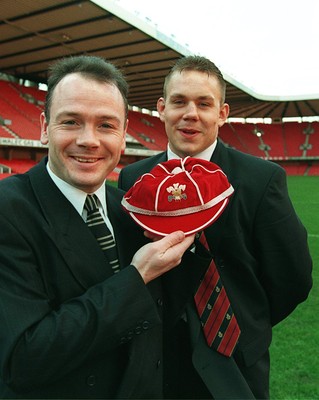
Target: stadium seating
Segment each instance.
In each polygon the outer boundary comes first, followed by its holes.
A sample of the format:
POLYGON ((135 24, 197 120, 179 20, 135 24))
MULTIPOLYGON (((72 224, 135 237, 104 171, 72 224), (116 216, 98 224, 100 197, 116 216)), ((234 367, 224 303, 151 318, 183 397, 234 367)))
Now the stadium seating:
POLYGON ((11 173, 23 173, 27 171, 33 166, 37 163, 36 162, 32 160, 28 159, 15 159, 9 160, 2 158, 0 158, 0 164, 8 167, 11 169, 11 173))
POLYGON ((13 133, 11 133, 9 129, 4 126, 0 125, 0 137, 5 138, 13 138, 15 137, 13 133))
POLYGON ((11 173, 0 173, 0 180, 4 179, 12 175, 11 173))
POLYGON ((231 147, 233 147, 240 151, 247 152, 248 150, 245 144, 239 136, 235 128, 234 127, 235 124, 225 124, 220 130, 219 135, 223 142, 228 144, 231 147))
POLYGON ((304 123, 302 125, 302 130, 305 138, 304 140, 304 144, 307 149, 306 150, 306 156, 310 157, 314 156, 318 156, 319 152, 319 122, 315 122, 317 123, 310 123, 312 124, 304 123))
POLYGON ((308 168, 307 164, 303 163, 295 163, 291 164, 283 163, 282 166, 285 170, 288 176, 289 175, 304 175, 306 172, 308 168))
POLYGON ((22 96, 21 92, 17 89, 17 85, 13 85, 11 82, 1 81, 0 79, 0 117, 4 120, 10 121, 12 122, 6 126, 19 138, 39 140, 40 130, 39 115, 41 111, 41 108, 35 104, 30 103, 24 98, 22 96))
POLYGON ((156 150, 160 151, 166 148, 167 144, 167 137, 165 133, 164 127, 158 118, 150 115, 138 112, 129 111, 129 120, 128 133, 132 136, 145 147, 151 150, 156 150))
POLYGON ((309 169, 307 173, 308 176, 319 176, 319 163, 315 163, 317 164, 313 164, 309 169))
POLYGON ((265 125, 259 125, 259 127, 263 132, 263 136, 262 134, 263 141, 269 148, 267 151, 269 157, 277 158, 282 157, 286 157, 287 153, 284 138, 282 132, 282 125, 276 125, 278 124, 270 125, 263 124, 265 125))
POLYGON ((16 83, 12 83, 12 84, 19 92, 24 94, 28 96, 29 95, 31 99, 33 99, 32 98, 36 100, 38 104, 43 105, 44 105, 46 95, 46 91, 40 90, 35 87, 27 87, 16 83))
MULTIPOLYGON (((232 123, 221 126, 219 134, 222 141, 229 146, 244 152, 281 163, 288 173, 294 175, 319 175, 319 122, 307 123, 290 122, 273 124, 232 123), (303 163, 301 158, 305 158, 303 163)), ((4 125, 0 125, 0 138, 39 140, 40 132, 39 115, 43 109, 46 93, 34 87, 26 87, 13 82, 0 81, 0 120, 4 125)), ((167 138, 163 124, 158 117, 143 113, 130 110, 128 131, 129 135, 135 139, 135 146, 151 150, 162 151, 167 148, 167 138)), ((7 160, 2 158, 0 162, 8 164, 13 173, 23 172, 36 163, 18 155, 17 160, 7 160)), ((111 175, 111 180, 117 180, 118 174, 123 165, 119 165, 117 169, 111 175)), ((127 147, 134 146, 128 140, 127 147)), ((1 173, 0 179, 5 176, 1 173)))
POLYGON ((276 160, 298 157, 319 157, 319 122, 314 122, 310 124, 306 123, 287 122, 279 124, 265 124, 256 126, 252 124, 238 124, 240 123, 225 124, 220 130, 220 138, 230 146, 253 155, 276 160), (260 138, 256 135, 257 131, 261 132, 260 138))

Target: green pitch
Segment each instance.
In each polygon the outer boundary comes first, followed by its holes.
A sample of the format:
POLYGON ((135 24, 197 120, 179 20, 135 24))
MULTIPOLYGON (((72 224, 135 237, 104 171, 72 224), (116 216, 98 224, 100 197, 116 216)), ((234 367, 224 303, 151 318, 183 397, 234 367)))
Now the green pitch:
POLYGON ((300 305, 289 317, 274 328, 273 341, 271 347, 271 399, 304 400, 319 399, 319 177, 315 176, 306 177, 300 176, 288 176, 288 182, 289 192, 297 213, 307 229, 309 237, 309 244, 314 266, 313 273, 314 285, 307 301, 300 305))

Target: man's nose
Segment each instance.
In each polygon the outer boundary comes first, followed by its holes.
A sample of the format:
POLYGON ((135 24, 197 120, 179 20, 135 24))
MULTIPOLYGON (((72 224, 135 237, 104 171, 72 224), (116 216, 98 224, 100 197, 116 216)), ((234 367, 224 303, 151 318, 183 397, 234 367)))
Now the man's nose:
POLYGON ((97 134, 96 131, 93 126, 85 125, 80 133, 77 138, 77 144, 81 146, 91 147, 95 147, 99 145, 99 139, 97 134))
POLYGON ((185 113, 184 114, 184 118, 198 118, 198 110, 196 104, 193 102, 189 102, 186 107, 185 113))

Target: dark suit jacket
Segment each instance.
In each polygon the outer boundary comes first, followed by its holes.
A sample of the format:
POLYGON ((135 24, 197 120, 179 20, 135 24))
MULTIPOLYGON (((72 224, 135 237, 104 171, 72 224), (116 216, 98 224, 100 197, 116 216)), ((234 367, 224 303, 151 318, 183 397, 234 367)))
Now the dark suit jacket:
POLYGON ((133 255, 145 242, 142 232, 122 210, 120 203, 123 192, 113 187, 106 186, 109 216, 113 226, 122 270, 114 276, 96 241, 80 216, 51 180, 42 161, 27 173, 9 178, 0 182, 0 374, 0 398, 155 398, 162 397, 162 375, 160 363, 162 344, 162 327, 159 306, 155 301, 161 294, 159 285, 155 283, 146 287, 138 272, 130 263, 133 255))
MULTIPOLYGON (((235 191, 226 210, 216 222, 205 230, 206 237, 237 318, 242 332, 234 358, 229 361, 211 350, 205 345, 193 301, 189 302, 186 308, 193 346, 193 364, 215 398, 247 398, 240 391, 241 380, 231 376, 235 361, 256 397, 264 395, 268 390, 269 372, 268 349, 271 342, 272 327, 290 314, 298 304, 306 299, 312 285, 311 271, 312 263, 308 248, 306 231, 295 212, 288 195, 284 169, 275 164, 225 147, 219 140, 211 161, 220 166, 227 176, 235 191)), ((119 180, 119 187, 127 191, 139 176, 153 168, 157 164, 168 160, 165 152, 132 164, 122 170, 119 180)))

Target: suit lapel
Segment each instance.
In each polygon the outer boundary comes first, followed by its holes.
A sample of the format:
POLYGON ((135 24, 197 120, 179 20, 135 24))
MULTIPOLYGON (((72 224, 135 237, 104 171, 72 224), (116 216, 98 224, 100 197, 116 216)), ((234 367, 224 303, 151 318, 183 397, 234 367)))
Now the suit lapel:
POLYGON ((105 258, 97 242, 90 232, 82 218, 53 182, 46 171, 45 162, 42 162, 29 172, 32 187, 46 222, 43 227, 51 238, 53 242, 64 259, 69 269, 71 270, 74 277, 82 287, 87 288, 98 282, 103 280, 112 275, 112 271, 105 258))
POLYGON ((122 268, 130 264, 133 256, 138 249, 148 241, 143 235, 143 231, 122 208, 121 204, 121 200, 125 192, 121 190, 108 185, 106 185, 107 200, 108 208, 108 216, 113 227, 115 239, 117 247, 120 264, 121 269, 122 268))
POLYGON ((227 149, 219 140, 213 154, 211 161, 212 162, 219 166, 226 175, 229 181, 232 185, 234 189, 234 192, 230 199, 229 203, 225 209, 222 215, 211 225, 205 229, 205 234, 207 239, 209 243, 213 244, 211 249, 213 256, 218 248, 223 231, 225 227, 228 216, 232 207, 233 199, 236 195, 236 193, 239 189, 239 180, 234 176, 230 167, 230 163, 228 159, 228 154, 227 149))
POLYGON ((190 331, 190 335, 194 350, 192 355, 193 363, 200 376, 215 399, 235 400, 246 399, 253 399, 255 398, 245 380, 234 360, 232 357, 228 358, 220 354, 216 351, 208 347, 203 333, 201 327, 199 319, 194 307, 188 304, 186 311, 187 311, 188 325, 190 331))

